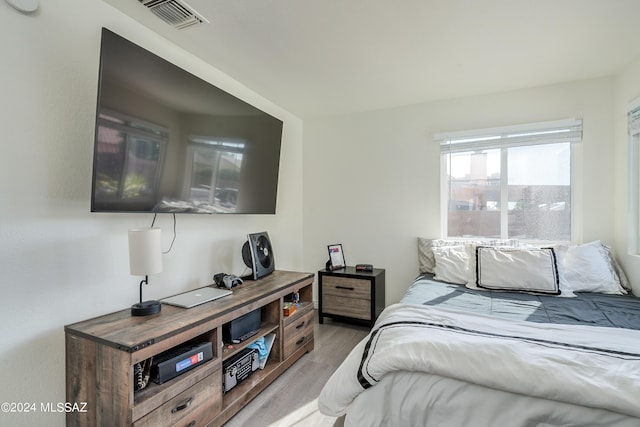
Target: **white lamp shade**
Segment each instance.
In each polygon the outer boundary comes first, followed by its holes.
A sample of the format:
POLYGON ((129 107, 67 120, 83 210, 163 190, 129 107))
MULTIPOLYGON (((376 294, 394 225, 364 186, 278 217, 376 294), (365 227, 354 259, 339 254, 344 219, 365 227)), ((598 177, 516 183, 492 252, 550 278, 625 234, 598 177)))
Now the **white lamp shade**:
POLYGON ((142 228, 129 230, 128 234, 129 248, 130 270, 131 275, 148 275, 162 272, 162 242, 161 229, 157 228, 142 228))

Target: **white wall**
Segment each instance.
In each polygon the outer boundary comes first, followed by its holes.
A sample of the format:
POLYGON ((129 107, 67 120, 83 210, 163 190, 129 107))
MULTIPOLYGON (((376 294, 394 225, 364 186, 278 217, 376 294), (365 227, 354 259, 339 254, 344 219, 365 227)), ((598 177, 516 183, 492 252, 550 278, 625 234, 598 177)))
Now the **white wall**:
MULTIPOLYGON (((0 414, 0 425, 25 426, 64 426, 64 414, 40 414, 40 402, 63 402, 65 398, 64 371, 64 325, 128 307, 137 300, 139 277, 129 276, 128 268, 127 233, 128 228, 151 225, 152 215, 91 214, 89 201, 101 26, 105 26, 285 121, 283 140, 277 215, 236 216, 178 215, 177 238, 172 251, 164 257, 164 273, 150 277, 151 285, 144 289, 145 298, 158 298, 209 284, 214 273, 222 271, 241 273, 243 268, 239 250, 247 233, 267 230, 272 238, 278 269, 302 269, 302 122, 227 76, 171 44, 99 0, 44 1, 35 15, 23 15, 0 1, 1 54, 0 73, 0 270, 1 307, 0 336, 0 402, 34 402, 38 413, 20 414, 0 414)), ((170 245, 172 223, 169 215, 163 215, 156 222, 163 230, 165 249, 170 245)))
POLYGON ((628 255, 628 225, 627 221, 628 205, 628 181, 629 177, 628 146, 629 142, 627 128, 627 108, 630 102, 640 97, 640 58, 627 66, 617 77, 615 91, 615 118, 614 122, 615 128, 615 165, 614 174, 615 186, 615 217, 616 253, 622 264, 634 287, 634 293, 640 296, 640 255, 628 255))
POLYGON ((304 119, 304 265, 306 271, 315 271, 323 267, 327 257, 326 244, 342 243, 348 265, 366 261, 386 270, 386 304, 397 302, 418 272, 416 237, 440 237, 439 148, 430 138, 435 133, 577 117, 584 120, 584 135, 580 154, 582 168, 577 171, 584 191, 573 209, 583 213, 578 225, 577 240, 587 241, 599 239, 610 245, 614 244, 613 185, 613 77, 476 97, 465 98, 343 116, 304 119))

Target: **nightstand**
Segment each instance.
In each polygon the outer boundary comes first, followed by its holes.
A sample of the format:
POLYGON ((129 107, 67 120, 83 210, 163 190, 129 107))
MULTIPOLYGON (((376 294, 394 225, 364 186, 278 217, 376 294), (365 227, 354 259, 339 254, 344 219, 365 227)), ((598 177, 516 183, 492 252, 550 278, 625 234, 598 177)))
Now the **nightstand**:
POLYGON ((385 307, 385 270, 376 268, 369 272, 356 271, 355 267, 348 267, 334 271, 322 270, 318 271, 319 311, 319 324, 323 323, 324 317, 330 317, 336 320, 347 321, 372 326, 379 315, 385 307))

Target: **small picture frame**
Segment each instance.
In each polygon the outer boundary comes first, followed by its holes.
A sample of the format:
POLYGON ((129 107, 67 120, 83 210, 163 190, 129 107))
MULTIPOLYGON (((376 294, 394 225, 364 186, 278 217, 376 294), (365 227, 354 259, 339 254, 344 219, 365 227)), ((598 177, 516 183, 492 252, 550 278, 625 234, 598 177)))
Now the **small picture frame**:
POLYGON ((336 270, 345 268, 346 266, 343 249, 341 244, 334 244, 328 245, 329 259, 327 266, 327 270, 336 270))

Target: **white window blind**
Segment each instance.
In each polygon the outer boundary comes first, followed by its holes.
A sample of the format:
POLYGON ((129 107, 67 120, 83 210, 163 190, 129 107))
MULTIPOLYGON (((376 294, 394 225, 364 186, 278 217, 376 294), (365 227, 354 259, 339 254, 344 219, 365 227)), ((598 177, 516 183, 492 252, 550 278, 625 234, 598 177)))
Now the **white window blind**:
POLYGON ((640 107, 638 107, 632 111, 628 112, 628 124, 629 134, 631 136, 640 134, 640 107))
MULTIPOLYGON (((580 142, 582 138, 582 119, 576 119, 561 120, 478 130, 434 134, 434 140, 439 143, 442 151, 455 152, 460 152, 500 148, 507 146, 512 147, 569 142, 580 142)), ((638 125, 640 130, 640 113, 638 119, 638 125)))

